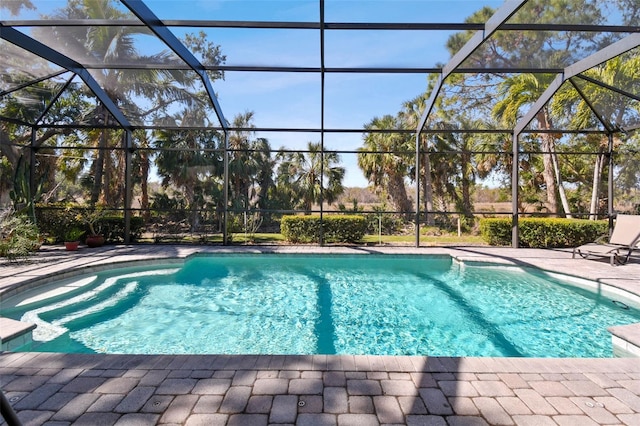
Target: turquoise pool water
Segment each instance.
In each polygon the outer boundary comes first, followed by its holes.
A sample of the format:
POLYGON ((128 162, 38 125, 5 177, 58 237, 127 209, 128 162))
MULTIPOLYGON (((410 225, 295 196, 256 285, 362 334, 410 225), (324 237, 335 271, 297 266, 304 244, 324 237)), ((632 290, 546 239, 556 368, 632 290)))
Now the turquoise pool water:
POLYGON ((26 350, 72 352, 195 354, 210 353, 243 354, 366 354, 389 355, 566 357, 612 357, 609 326, 640 322, 640 311, 623 307, 611 300, 564 283, 540 271, 512 267, 460 265, 447 257, 364 255, 360 256, 293 256, 260 254, 193 257, 183 264, 122 269, 76 278, 74 285, 85 284, 76 293, 14 307, 3 306, 2 315, 39 324, 34 334, 37 343, 26 350))

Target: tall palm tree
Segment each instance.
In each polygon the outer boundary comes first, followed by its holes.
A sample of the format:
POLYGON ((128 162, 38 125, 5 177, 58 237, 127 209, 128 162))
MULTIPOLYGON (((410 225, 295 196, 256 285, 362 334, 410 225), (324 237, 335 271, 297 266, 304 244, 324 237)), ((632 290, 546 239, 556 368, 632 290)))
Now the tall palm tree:
POLYGON ((297 202, 297 206, 310 214, 313 204, 324 202, 331 204, 337 200, 338 196, 345 191, 342 183, 345 173, 345 168, 336 165, 340 163, 340 156, 334 152, 322 152, 320 143, 308 142, 307 152, 287 152, 281 151, 278 155, 280 159, 277 178, 279 187, 286 187, 297 202))
MULTIPOLYGON (((511 126, 515 124, 521 110, 524 106, 531 105, 539 98, 555 76, 544 74, 521 74, 516 76, 508 77, 500 84, 498 96, 499 100, 495 105, 493 111, 494 117, 501 122, 511 126)), ((558 193, 566 216, 571 217, 570 209, 562 181, 556 150, 556 136, 550 133, 541 133, 540 137, 543 162, 543 169, 542 173, 546 189, 546 206, 548 211, 553 214, 558 214, 558 193)), ((541 130, 549 130, 553 128, 553 121, 550 108, 546 105, 535 115, 541 130)))
MULTIPOLYGON (((472 135, 455 133, 451 130, 458 130, 458 125, 441 121, 434 123, 431 127, 443 131, 430 137, 434 152, 432 153, 433 167, 433 184, 435 196, 440 200, 441 208, 446 209, 448 203, 452 201, 457 210, 462 212, 467 217, 472 217, 472 209, 471 192, 475 179, 475 174, 473 169, 471 153, 474 149, 474 141, 472 135)), ((460 124, 463 128, 473 127, 470 125, 460 124)))
POLYGON ((257 138, 252 145, 253 150, 252 157, 255 172, 253 185, 255 202, 254 205, 259 209, 266 209, 269 205, 269 195, 272 189, 275 188, 274 173, 276 166, 276 162, 272 155, 272 150, 268 140, 265 138, 257 138))
MULTIPOLYGON (((230 151, 229 156, 229 175, 230 197, 235 207, 244 210, 249 208, 250 191, 252 179, 255 173, 251 158, 251 151, 252 138, 256 132, 250 130, 234 130, 228 138, 230 151)), ((233 128, 244 129, 250 129, 255 127, 252 123, 254 112, 245 112, 234 117, 233 124, 233 128)))
MULTIPOLYGON (((433 192, 431 172, 431 161, 428 146, 428 139, 426 134, 421 132, 419 141, 422 153, 421 160, 421 168, 423 179, 422 190, 423 188, 423 200, 425 212, 433 211, 433 192)), ((425 109, 428 98, 426 93, 403 103, 403 108, 399 115, 403 127, 407 129, 416 130, 425 109)), ((433 215, 427 213, 426 222, 428 226, 433 226, 435 222, 433 215)))
MULTIPOLYGON (((132 121, 144 121, 146 117, 171 116, 170 106, 178 101, 182 108, 207 108, 207 99, 192 88, 197 75, 180 70, 165 70, 161 66, 156 69, 141 69, 134 71, 112 67, 95 71, 94 76, 114 103, 123 110, 132 121), (148 100, 149 110, 143 110, 142 103, 133 101, 140 98, 148 100)), ((72 57, 80 56, 90 62, 111 63, 165 63, 173 57, 166 51, 151 55, 146 55, 137 49, 135 39, 141 35, 149 35, 147 27, 125 26, 79 26, 75 27, 40 27, 35 30, 42 37, 62 41, 61 50, 72 57)), ((122 145, 121 133, 104 131, 88 133, 88 143, 98 148, 93 154, 90 167, 92 187, 90 199, 93 204, 101 198, 108 202, 123 198, 121 194, 113 195, 109 188, 124 188, 122 169, 124 150, 113 149, 122 145)), ((131 14, 121 10, 113 0, 69 0, 66 6, 52 14, 52 19, 96 19, 116 21, 131 18, 131 14)), ((216 65, 225 60, 218 47, 205 40, 205 36, 202 32, 199 36, 187 35, 184 42, 205 58, 209 65, 216 65)), ((101 126, 116 126, 116 122, 103 105, 99 103, 85 113, 85 124, 101 126)), ((219 78, 221 73, 213 73, 214 78, 219 78)))
POLYGON ((149 133, 144 130, 138 130, 133 133, 134 140, 137 141, 136 145, 139 149, 135 151, 133 160, 134 166, 134 170, 135 182, 140 184, 141 199, 140 200, 140 206, 142 210, 142 215, 146 222, 150 219, 150 215, 149 190, 148 186, 151 167, 151 156, 149 150, 151 147, 151 138, 149 133))
MULTIPOLYGON (((385 194, 389 199, 398 213, 406 214, 412 211, 412 205, 406 191, 405 180, 409 174, 411 166, 411 137, 400 133, 387 133, 369 132, 364 135, 364 146, 358 149, 358 165, 368 180, 379 194, 385 194)), ((377 117, 365 126, 365 130, 400 130, 402 127, 399 119, 390 115, 386 115, 381 118, 377 117)))
MULTIPOLYGON (((612 128, 624 127, 625 118, 635 107, 637 115, 637 101, 611 90, 604 86, 589 83, 576 79, 575 81, 584 97, 578 95, 574 90, 567 89, 559 91, 551 105, 552 110, 557 114, 562 114, 571 117, 571 126, 578 128, 596 128, 601 125, 592 108, 596 110, 597 114, 612 128)), ((583 73, 587 77, 605 84, 632 93, 640 78, 640 55, 636 52, 632 51, 604 63, 583 73)), ((597 154, 593 165, 591 197, 589 211, 589 218, 593 220, 597 219, 598 202, 606 161, 606 153, 608 149, 608 137, 596 138, 590 137, 585 140, 597 154)), ((614 140, 614 145, 620 145, 621 141, 617 136, 614 140)))
MULTIPOLYGON (((191 210, 191 228, 195 229, 199 222, 199 210, 203 208, 208 198, 221 192, 211 188, 211 182, 219 182, 222 175, 222 161, 220 153, 221 137, 208 131, 198 130, 163 130, 157 132, 154 146, 160 149, 156 161, 159 176, 162 177, 162 185, 166 187, 172 184, 180 190, 184 196, 187 209, 191 210)), ((206 122, 201 110, 184 111, 175 118, 183 121, 190 113, 194 118, 188 118, 196 122, 200 122, 202 127, 205 127, 206 122)), ((213 204, 217 204, 216 199, 213 204)))

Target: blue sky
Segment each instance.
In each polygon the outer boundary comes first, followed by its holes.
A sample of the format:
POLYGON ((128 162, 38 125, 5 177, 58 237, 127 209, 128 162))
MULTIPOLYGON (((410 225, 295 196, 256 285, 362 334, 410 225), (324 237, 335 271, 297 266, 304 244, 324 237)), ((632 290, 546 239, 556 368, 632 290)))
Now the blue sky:
MULTIPOLYGON (((224 81, 216 81, 214 86, 226 118, 231 121, 235 115, 247 111, 253 111, 255 124, 260 127, 314 128, 320 125, 321 82, 318 74, 227 72, 224 81)), ((325 31, 325 66, 330 67, 356 67, 360 66, 383 67, 434 67, 450 60, 445 44, 452 31, 411 32, 407 31, 335 31, 325 31)), ((404 102, 424 92, 427 86, 427 74, 343 74, 325 74, 325 128, 360 128, 374 117, 398 112, 404 102)), ((274 65, 316 67, 320 65, 320 36, 317 30, 205 29, 211 40, 220 45, 229 65, 274 65)), ((325 5, 325 22, 460 22, 484 5, 499 7, 503 1, 367 0, 326 0, 325 5)), ((173 1, 151 1, 147 4, 162 19, 199 19, 277 21, 318 21, 319 7, 317 0, 277 1, 272 0, 252 1, 242 0, 220 1, 204 0, 193 2, 193 7, 181 7, 191 2, 181 2, 178 9, 173 1)), ((319 141, 319 134, 294 134, 273 133, 260 135, 268 138, 274 148, 304 149, 308 141, 319 141)), ((362 144, 361 134, 325 134, 325 148, 332 149, 355 150, 362 144)), ((355 154, 341 154, 346 171, 345 186, 367 186, 367 181, 358 169, 355 154)), ((181 30, 173 29, 179 37, 181 30)))

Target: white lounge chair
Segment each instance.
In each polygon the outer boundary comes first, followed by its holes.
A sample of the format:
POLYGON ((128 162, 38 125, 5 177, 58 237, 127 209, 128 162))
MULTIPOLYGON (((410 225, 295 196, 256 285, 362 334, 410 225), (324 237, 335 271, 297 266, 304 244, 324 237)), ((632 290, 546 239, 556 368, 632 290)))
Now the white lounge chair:
POLYGON ((573 249, 573 258, 578 254, 585 259, 591 256, 600 257, 609 257, 611 265, 620 264, 624 264, 628 261, 633 250, 640 249, 640 215, 633 215, 617 214, 613 231, 608 241, 604 241, 604 238, 600 238, 594 242, 582 245, 573 249))

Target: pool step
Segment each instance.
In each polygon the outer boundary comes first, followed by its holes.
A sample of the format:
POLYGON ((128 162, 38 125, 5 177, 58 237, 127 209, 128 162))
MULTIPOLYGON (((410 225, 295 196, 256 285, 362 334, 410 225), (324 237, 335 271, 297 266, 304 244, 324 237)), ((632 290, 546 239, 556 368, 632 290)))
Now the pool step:
POLYGON ((33 339, 39 341, 50 341, 64 334, 68 330, 64 325, 81 318, 101 311, 114 306, 135 291, 139 284, 137 280, 128 282, 120 289, 100 302, 89 307, 73 310, 73 306, 77 306, 93 298, 99 298, 101 294, 105 294, 112 290, 121 280, 154 275, 166 275, 174 273, 177 269, 148 271, 123 275, 106 279, 103 283, 92 289, 72 298, 28 311, 22 316, 21 321, 34 324, 37 326, 33 332, 33 339), (60 309, 66 309, 70 311, 61 317, 50 322, 43 320, 39 315, 60 309))
POLYGON ((0 317, 0 351, 10 351, 26 345, 32 342, 32 331, 36 328, 36 324, 27 323, 3 317, 0 317))

